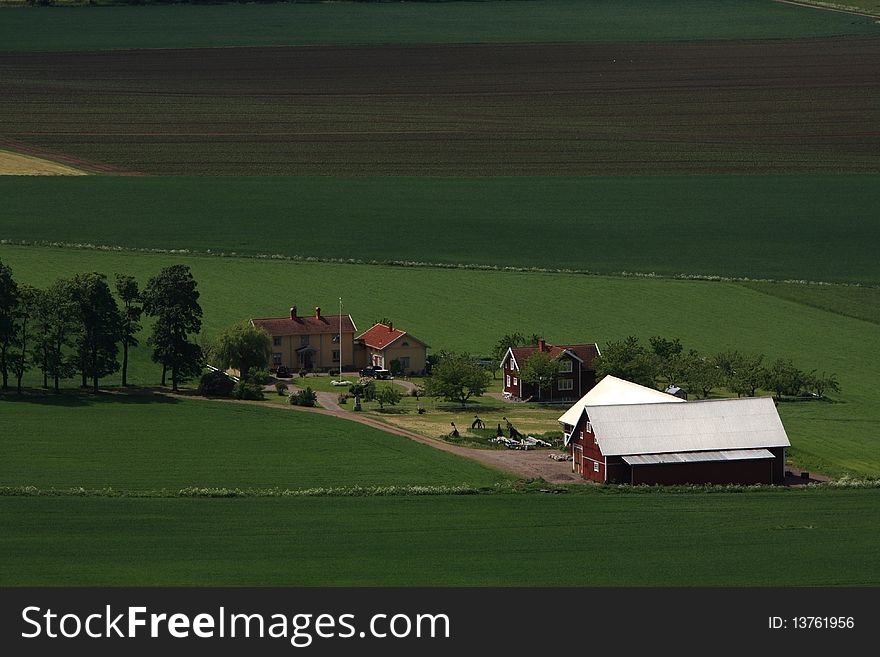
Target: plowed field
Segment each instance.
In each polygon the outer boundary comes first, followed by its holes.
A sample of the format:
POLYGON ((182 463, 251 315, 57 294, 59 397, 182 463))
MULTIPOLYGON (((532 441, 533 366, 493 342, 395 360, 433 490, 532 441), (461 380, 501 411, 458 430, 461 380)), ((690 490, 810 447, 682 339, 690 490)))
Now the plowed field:
POLYGON ((271 48, 0 54, 0 138, 13 139, 44 151, 145 173, 170 174, 574 175, 697 172, 880 172, 880 39, 846 38, 774 42, 575 44, 271 48))

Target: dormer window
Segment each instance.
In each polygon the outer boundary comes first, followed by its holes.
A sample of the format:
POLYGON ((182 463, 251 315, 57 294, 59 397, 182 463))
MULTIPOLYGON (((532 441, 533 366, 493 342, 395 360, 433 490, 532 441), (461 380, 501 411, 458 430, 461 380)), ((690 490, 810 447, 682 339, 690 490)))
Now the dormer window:
POLYGON ((569 359, 565 359, 560 362, 560 373, 569 373, 573 371, 573 362, 569 359))

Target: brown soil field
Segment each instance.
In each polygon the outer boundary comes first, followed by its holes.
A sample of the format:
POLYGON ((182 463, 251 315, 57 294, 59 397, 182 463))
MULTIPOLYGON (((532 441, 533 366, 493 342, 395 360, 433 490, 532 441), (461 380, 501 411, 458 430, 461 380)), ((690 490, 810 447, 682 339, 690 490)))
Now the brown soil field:
POLYGON ((0 54, 0 138, 83 161, 100 162, 111 168, 155 174, 456 175, 574 175, 715 172, 880 172, 880 39, 858 38, 741 42, 344 47, 293 47, 0 54))

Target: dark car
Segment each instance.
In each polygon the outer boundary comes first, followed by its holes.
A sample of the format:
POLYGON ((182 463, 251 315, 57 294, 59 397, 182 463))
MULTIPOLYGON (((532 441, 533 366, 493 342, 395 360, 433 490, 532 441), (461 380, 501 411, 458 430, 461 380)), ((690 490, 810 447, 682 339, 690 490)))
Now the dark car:
POLYGON ((360 376, 365 377, 369 377, 379 379, 391 379, 391 373, 388 369, 377 368, 372 366, 368 366, 360 370, 360 376))
POLYGON ((274 371, 276 378, 291 378, 292 374, 286 366, 278 366, 274 371))

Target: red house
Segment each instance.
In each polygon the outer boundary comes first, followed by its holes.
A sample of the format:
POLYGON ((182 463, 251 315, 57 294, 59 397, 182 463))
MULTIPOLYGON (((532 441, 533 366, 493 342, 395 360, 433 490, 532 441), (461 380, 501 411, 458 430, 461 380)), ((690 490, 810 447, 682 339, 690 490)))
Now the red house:
POLYGON ((785 451, 790 442, 771 398, 746 398, 694 401, 690 402, 613 377, 605 377, 595 388, 559 418, 572 459, 572 470, 595 482, 638 484, 728 484, 779 484, 784 480, 785 451))
POLYGON ((549 390, 542 390, 539 398, 543 401, 568 401, 580 398, 595 385, 596 379, 593 367, 593 359, 600 354, 598 347, 595 343, 557 346, 551 345, 542 340, 537 345, 509 348, 500 365, 503 372, 504 393, 508 396, 527 401, 539 399, 538 390, 533 386, 522 381, 519 373, 528 359, 535 353, 542 352, 560 360, 561 366, 560 373, 549 390))

